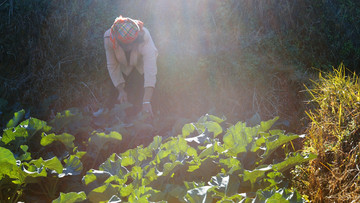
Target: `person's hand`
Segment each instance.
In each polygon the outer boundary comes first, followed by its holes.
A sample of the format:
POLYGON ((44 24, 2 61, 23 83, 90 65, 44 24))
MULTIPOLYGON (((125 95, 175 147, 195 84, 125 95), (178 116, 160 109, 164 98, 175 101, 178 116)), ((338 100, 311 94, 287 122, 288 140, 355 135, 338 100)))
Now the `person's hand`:
POLYGON ((142 108, 142 112, 146 114, 150 115, 150 118, 154 118, 153 117, 152 107, 150 102, 144 102, 142 108))
POLYGON ((127 98, 127 94, 123 88, 122 88, 117 92, 119 92, 118 97, 117 99, 120 104, 128 101, 127 98))

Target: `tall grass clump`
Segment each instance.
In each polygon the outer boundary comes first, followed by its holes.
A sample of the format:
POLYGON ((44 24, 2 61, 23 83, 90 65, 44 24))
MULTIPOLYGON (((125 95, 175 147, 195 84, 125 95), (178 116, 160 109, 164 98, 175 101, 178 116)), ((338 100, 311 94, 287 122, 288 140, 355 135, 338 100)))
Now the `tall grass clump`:
POLYGON ((360 85, 358 80, 358 76, 354 73, 349 73, 342 63, 339 67, 328 73, 324 74, 320 73, 318 81, 313 81, 313 88, 307 89, 311 97, 311 104, 315 107, 308 111, 307 114, 311 121, 307 131, 308 135, 304 146, 304 150, 315 153, 319 156, 307 165, 298 169, 298 175, 301 177, 297 183, 303 189, 302 193, 308 195, 309 198, 315 202, 358 202, 360 199, 360 171, 359 166, 360 162, 359 158, 360 152, 359 148, 360 144, 360 118, 360 85))

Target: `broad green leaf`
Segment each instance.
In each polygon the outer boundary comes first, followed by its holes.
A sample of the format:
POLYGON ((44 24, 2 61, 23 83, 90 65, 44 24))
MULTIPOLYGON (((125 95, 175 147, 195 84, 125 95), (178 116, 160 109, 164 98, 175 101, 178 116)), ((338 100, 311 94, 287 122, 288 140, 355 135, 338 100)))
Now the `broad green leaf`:
POLYGON ((58 141, 62 143, 69 149, 70 149, 74 148, 74 144, 73 142, 75 139, 76 138, 72 135, 65 133, 59 135, 51 134, 47 135, 44 133, 43 132, 42 137, 40 143, 42 146, 46 146, 50 144, 55 141, 58 141))
POLYGON ((255 169, 251 171, 249 170, 244 170, 244 173, 243 177, 244 181, 250 180, 248 181, 250 181, 252 185, 256 182, 261 178, 265 177, 266 172, 273 170, 273 168, 270 164, 269 166, 261 167, 255 169))
POLYGON ((21 170, 17 165, 16 160, 12 152, 6 148, 0 147, 0 164, 1 168, 0 173, 0 180, 6 175, 13 179, 15 179, 13 182, 16 184, 22 184, 26 175, 26 174, 21 171, 21 170))
POLYGON ((19 122, 23 119, 25 114, 25 110, 21 110, 15 113, 14 114, 13 118, 7 123, 6 128, 11 128, 17 126, 19 122))
POLYGON ((191 134, 195 131, 195 128, 193 124, 191 123, 189 124, 185 124, 182 129, 182 135, 185 137, 189 136, 191 134))
POLYGON ((64 160, 65 164, 65 166, 62 173, 58 175, 60 179, 61 178, 65 176, 72 175, 78 175, 82 172, 83 168, 83 166, 79 158, 79 157, 72 155, 71 154, 69 158, 64 160))
POLYGON ((213 121, 219 124, 220 124, 226 120, 226 118, 225 117, 221 118, 218 117, 213 115, 205 115, 207 116, 207 120, 209 121, 213 121))
POLYGON ((256 192, 256 196, 253 200, 252 198, 252 202, 262 202, 281 203, 301 203, 305 202, 304 199, 302 199, 301 195, 296 191, 292 191, 288 189, 281 189, 277 190, 268 190, 262 191, 264 190, 259 190, 256 192))
POLYGON ((279 118, 280 117, 275 117, 274 119, 266 121, 262 121, 260 125, 260 132, 264 132, 270 130, 271 128, 274 124, 279 118))
POLYGON ((112 176, 109 172, 105 171, 103 171, 91 169, 91 170, 87 171, 85 176, 83 176, 82 181, 82 183, 86 185, 86 186, 96 181, 98 185, 99 184, 102 184, 108 179, 112 176))
POLYGON ((120 177, 124 177, 129 171, 124 167, 122 165, 122 160, 120 157, 116 156, 118 158, 115 158, 116 160, 107 159, 106 161, 99 166, 99 170, 106 171, 110 173, 111 175, 115 175, 120 177))
POLYGON ((238 159, 231 157, 230 158, 224 159, 220 159, 219 162, 220 163, 226 166, 229 170, 226 171, 231 174, 233 174, 231 173, 237 170, 242 169, 242 165, 240 161, 238 159))
POLYGON ((214 145, 212 144, 208 144, 206 147, 206 149, 202 151, 199 155, 199 158, 203 159, 204 158, 214 154, 215 150, 214 149, 214 145))
POLYGON ((19 126, 24 128, 27 130, 30 137, 34 135, 38 132, 47 132, 51 130, 51 127, 47 125, 48 124, 44 121, 34 118, 30 118, 26 120, 22 122, 21 122, 19 126))
POLYGON ((250 151, 252 152, 256 152, 262 147, 265 142, 265 138, 266 137, 262 136, 256 139, 256 140, 252 145, 250 151))
POLYGON ((193 188, 195 189, 188 190, 186 195, 184 198, 186 202, 195 203, 201 202, 202 203, 210 203, 214 200, 213 199, 209 193, 208 195, 208 190, 210 190, 215 186, 202 186, 204 187, 193 188))
POLYGON ((108 203, 117 203, 121 202, 121 200, 118 196, 114 195, 109 199, 108 203))
POLYGON ((316 158, 318 156, 314 154, 308 154, 310 155, 303 156, 299 153, 295 153, 297 154, 289 154, 291 155, 284 160, 284 161, 273 165, 273 168, 277 170, 278 171, 284 171, 288 169, 304 162, 307 162, 311 160, 316 158))
MULTIPOLYGON (((13 153, 9 150, 5 148, 1 147, 0 148, 0 163, 1 165, 6 163, 12 165, 16 166, 16 159, 14 157, 13 153)), ((1 169, 0 171, 1 173, 1 169)))
POLYGON ((15 128, 9 128, 4 130, 1 141, 6 145, 7 144, 11 142, 11 141, 15 141, 16 142, 12 145, 19 146, 25 143, 28 136, 28 132, 25 128, 17 127, 15 128))
POLYGON ((230 176, 228 175, 220 174, 215 175, 217 176, 213 176, 209 182, 209 185, 214 186, 218 189, 224 191, 224 194, 226 194, 227 190, 226 192, 229 182, 229 180, 230 176))
POLYGON ((230 127, 225 135, 224 134, 223 140, 225 149, 229 149, 232 154, 232 155, 236 155, 239 153, 243 153, 247 151, 248 144, 251 143, 254 138, 257 134, 258 130, 256 127, 246 127, 245 123, 238 122, 236 125, 230 127))
POLYGON ((28 146, 26 145, 22 145, 19 147, 23 150, 24 154, 22 154, 19 158, 20 161, 27 161, 31 159, 31 153, 27 152, 28 148, 28 146))
POLYGON ((205 183, 201 182, 190 182, 184 181, 184 184, 187 190, 191 190, 192 189, 201 187, 205 186, 205 183))
POLYGON ((34 165, 38 168, 46 167, 47 168, 51 170, 55 170, 58 174, 61 174, 63 171, 63 167, 59 159, 55 156, 52 158, 47 160, 43 160, 41 157, 38 159, 30 161, 29 163, 34 165))
POLYGON ((153 142, 151 142, 147 148, 154 150, 157 150, 161 145, 162 141, 162 137, 158 136, 156 136, 153 138, 153 142))
POLYGON ((63 170, 63 167, 59 159, 56 156, 52 158, 44 161, 44 165, 49 169, 54 170, 59 174, 61 174, 63 170))
POLYGON ((203 145, 205 143, 209 143, 210 139, 209 138, 206 134, 203 133, 195 137, 193 137, 185 138, 186 141, 190 143, 193 142, 197 143, 198 144, 203 145))
POLYGON ((134 190, 129 197, 128 201, 131 202, 141 203, 145 203, 149 202, 148 198, 153 194, 159 192, 159 191, 152 189, 154 188, 142 186, 141 187, 134 189, 134 190))
POLYGON ((205 128, 209 131, 207 132, 211 132, 215 135, 213 136, 216 137, 223 132, 223 130, 221 126, 216 122, 210 121, 206 122, 204 124, 205 128))
POLYGON ((113 195, 117 195, 120 188, 121 187, 111 184, 106 184, 92 190, 88 195, 88 197, 89 201, 94 202, 108 201, 113 195))
POLYGON ((266 152, 261 156, 265 159, 274 151, 279 147, 288 142, 295 139, 299 138, 299 136, 295 134, 286 135, 282 133, 281 133, 268 137, 265 141, 266 152))
POLYGON ((117 142, 122 140, 122 135, 117 132, 113 131, 108 134, 102 133, 96 133, 92 136, 89 139, 89 146, 95 146, 98 150, 102 149, 105 144, 110 143, 117 142))
POLYGON ((182 164, 180 163, 182 162, 176 161, 172 163, 170 163, 168 162, 164 164, 163 169, 164 167, 163 174, 164 172, 164 176, 166 176, 172 172, 175 167, 182 164))
POLYGON ((56 199, 51 202, 53 203, 72 203, 81 202, 85 200, 86 200, 86 194, 82 191, 78 193, 75 192, 65 193, 60 192, 60 196, 56 199))
POLYGON ((120 190, 120 194, 122 197, 126 197, 128 196, 134 192, 134 186, 132 184, 128 184, 130 185, 127 185, 123 187, 122 186, 120 190))

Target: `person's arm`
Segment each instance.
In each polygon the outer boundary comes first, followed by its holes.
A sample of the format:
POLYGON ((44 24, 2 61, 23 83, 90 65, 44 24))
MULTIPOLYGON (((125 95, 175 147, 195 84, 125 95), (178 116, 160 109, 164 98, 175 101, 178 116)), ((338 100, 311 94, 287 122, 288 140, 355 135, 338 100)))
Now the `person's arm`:
POLYGON ((121 72, 118 61, 117 61, 114 50, 112 46, 113 46, 109 38, 109 31, 106 31, 104 35, 104 47, 106 52, 107 68, 111 79, 119 94, 117 100, 121 103, 127 101, 127 95, 125 91, 124 92, 124 87, 125 81, 121 72))
POLYGON ((152 87, 145 87, 144 90, 143 104, 142 111, 148 113, 153 117, 153 115, 151 103, 151 99, 153 94, 154 88, 152 87))
POLYGON ((153 115, 151 104, 151 101, 156 82, 157 69, 157 65, 156 63, 158 52, 155 46, 147 29, 145 27, 144 31, 145 31, 144 39, 145 41, 143 47, 142 45, 142 50, 144 69, 144 88, 143 107, 143 111, 147 112, 153 115))

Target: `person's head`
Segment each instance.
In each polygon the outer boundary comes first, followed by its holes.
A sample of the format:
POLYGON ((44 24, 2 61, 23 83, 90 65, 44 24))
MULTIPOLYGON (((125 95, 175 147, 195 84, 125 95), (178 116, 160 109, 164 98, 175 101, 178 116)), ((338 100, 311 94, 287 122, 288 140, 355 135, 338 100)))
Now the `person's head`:
POLYGON ((116 18, 110 30, 110 40, 112 41, 114 48, 116 44, 120 45, 126 52, 134 48, 133 47, 137 45, 143 41, 143 29, 142 31, 143 24, 142 22, 138 20, 134 20, 130 18, 127 18, 120 16, 116 18))

